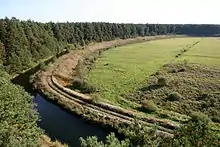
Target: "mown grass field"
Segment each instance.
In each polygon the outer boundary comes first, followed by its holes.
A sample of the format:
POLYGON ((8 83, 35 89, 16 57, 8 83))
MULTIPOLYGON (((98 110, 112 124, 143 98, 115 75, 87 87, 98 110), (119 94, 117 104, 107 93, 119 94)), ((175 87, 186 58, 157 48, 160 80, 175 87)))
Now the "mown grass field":
MULTIPOLYGON (((197 41, 201 40, 201 38, 174 38, 172 39, 168 39, 151 41, 147 42, 128 45, 115 48, 104 52, 103 56, 97 60, 94 68, 90 72, 87 78, 88 83, 93 85, 100 91, 92 95, 99 97, 103 100, 107 101, 114 104, 120 105, 127 108, 131 107, 135 104, 125 100, 123 96, 133 91, 138 87, 144 84, 149 76, 154 73, 164 65, 164 64, 169 63, 175 60, 175 56, 184 48, 186 48, 197 41)), ((193 47, 189 51, 193 50, 193 47)))

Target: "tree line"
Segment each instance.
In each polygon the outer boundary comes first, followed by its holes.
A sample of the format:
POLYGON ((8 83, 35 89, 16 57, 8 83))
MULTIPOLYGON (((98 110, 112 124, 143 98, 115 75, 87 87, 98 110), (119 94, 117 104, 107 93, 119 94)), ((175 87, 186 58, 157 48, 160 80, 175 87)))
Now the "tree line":
POLYGON ((13 17, 10 19, 8 18, 0 19, 0 61, 4 66, 7 72, 10 74, 18 73, 30 67, 35 63, 39 62, 40 60, 60 52, 66 48, 75 48, 86 45, 92 42, 99 42, 111 40, 118 38, 124 39, 137 37, 140 36, 149 36, 160 35, 175 34, 198 35, 207 35, 220 34, 220 25, 190 25, 162 24, 129 24, 107 23, 102 22, 84 23, 52 23, 54 22, 45 23, 35 22, 30 20, 26 21, 21 21, 13 17))

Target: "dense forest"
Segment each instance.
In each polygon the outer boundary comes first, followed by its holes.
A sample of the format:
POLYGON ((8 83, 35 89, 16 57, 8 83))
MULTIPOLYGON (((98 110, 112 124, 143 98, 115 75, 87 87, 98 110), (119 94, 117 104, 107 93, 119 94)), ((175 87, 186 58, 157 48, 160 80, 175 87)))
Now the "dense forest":
POLYGON ((36 112, 33 108, 34 108, 34 106, 32 98, 22 87, 18 86, 15 85, 10 82, 10 76, 5 72, 3 67, 1 65, 0 67, 0 146, 3 147, 9 147, 28 146, 32 147, 33 146, 37 146, 39 142, 39 138, 42 133, 43 133, 42 130, 37 127, 38 116, 36 112))
POLYGON ((83 46, 91 42, 98 42, 112 40, 118 38, 124 39, 129 38, 133 38, 139 36, 149 36, 158 35, 175 34, 198 35, 204 35, 204 36, 216 34, 220 34, 220 25, 183 25, 161 24, 128 24, 106 23, 102 22, 96 23, 53 23, 51 22, 47 23, 43 23, 35 22, 30 20, 26 21, 21 21, 15 18, 10 19, 6 18, 4 19, 0 19, 0 62, 4 65, 5 69, 9 74, 13 74, 18 73, 30 67, 34 64, 45 58, 58 53, 65 49, 69 49, 76 48, 79 46, 83 46))

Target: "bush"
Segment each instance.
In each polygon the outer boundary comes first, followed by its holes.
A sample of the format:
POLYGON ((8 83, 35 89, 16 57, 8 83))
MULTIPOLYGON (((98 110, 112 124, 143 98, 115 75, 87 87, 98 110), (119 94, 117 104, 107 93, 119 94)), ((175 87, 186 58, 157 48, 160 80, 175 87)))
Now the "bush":
POLYGON ((181 99, 182 97, 182 95, 177 92, 173 92, 166 98, 170 101, 177 101, 181 99))
POLYGON ((145 100, 142 102, 142 106, 141 107, 143 111, 150 112, 154 112, 158 110, 158 108, 155 103, 151 100, 145 100))
POLYGON ((168 85, 168 81, 167 78, 163 77, 159 77, 157 81, 157 84, 160 86, 164 86, 168 85))
POLYGON ((79 78, 75 78, 72 83, 71 89, 75 90, 76 89, 77 89, 84 93, 92 93, 96 91, 96 88, 90 85, 89 85, 81 79, 79 78))
POLYGON ((171 144, 175 144, 177 146, 186 146, 199 147, 208 146, 206 147, 213 146, 219 146, 219 140, 217 136, 217 132, 211 131, 211 128, 209 124, 209 119, 207 116, 200 112, 192 112, 191 114, 191 118, 187 123, 183 125, 176 131, 175 132, 174 137, 175 138, 171 139, 171 144))
POLYGON ((41 70, 45 67, 45 63, 42 61, 40 61, 39 65, 39 69, 41 69, 41 70))
POLYGON ((98 95, 93 95, 92 97, 92 101, 95 103, 100 101, 101 97, 98 95))
POLYGON ((56 63, 57 57, 55 56, 54 57, 53 56, 51 60, 54 64, 55 61, 56 63))
POLYGON ((205 114, 200 112, 196 112, 192 111, 190 115, 191 117, 191 121, 196 122, 201 122, 207 124, 210 122, 210 118, 206 115, 205 114))
POLYGON ((131 143, 129 139, 121 140, 123 141, 118 140, 118 138, 114 135, 116 134, 112 133, 110 134, 106 137, 106 141, 105 143, 101 141, 99 142, 97 137, 95 136, 88 137, 85 139, 84 139, 81 137, 80 136, 81 146, 84 147, 127 147, 131 146, 131 143))
POLYGON ((81 88, 79 89, 81 89, 82 86, 83 88, 84 82, 83 80, 79 78, 75 78, 72 83, 72 88, 77 89, 81 88))
POLYGON ((92 93, 96 91, 96 88, 93 86, 89 85, 86 83, 85 82, 81 90, 83 93, 92 93))

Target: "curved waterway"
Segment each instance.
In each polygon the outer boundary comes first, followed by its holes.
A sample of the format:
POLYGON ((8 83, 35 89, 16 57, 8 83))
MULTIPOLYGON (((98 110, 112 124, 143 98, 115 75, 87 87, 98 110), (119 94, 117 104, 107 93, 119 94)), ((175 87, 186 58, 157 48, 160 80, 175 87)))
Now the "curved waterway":
POLYGON ((58 106, 48 101, 38 94, 35 94, 34 101, 37 105, 36 107, 40 115, 41 120, 38 125, 39 125, 39 127, 43 129, 47 135, 51 137, 54 141, 56 139, 66 143, 71 146, 76 147, 76 146, 80 146, 80 143, 79 138, 82 137, 92 136, 96 135, 99 139, 104 141, 105 140, 105 136, 109 134, 111 132, 97 125, 91 124, 88 123, 82 120, 68 112, 62 109, 58 106))
POLYGON ((99 125, 89 123, 81 119, 67 111, 50 101, 46 99, 41 95, 35 91, 33 91, 32 86, 29 82, 29 77, 35 73, 39 70, 38 66, 26 72, 21 74, 15 78, 11 80, 13 83, 22 86, 28 92, 35 97, 33 102, 37 104, 36 108, 39 113, 40 117, 41 120, 39 121, 38 126, 44 130, 45 130, 45 134, 47 134, 53 140, 58 140, 69 145, 70 146, 75 147, 80 146, 80 143, 79 138, 81 137, 85 138, 88 136, 97 136, 99 140, 105 141, 105 137, 113 130, 102 127, 99 125))

